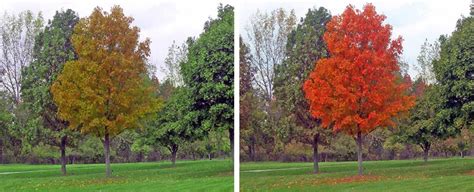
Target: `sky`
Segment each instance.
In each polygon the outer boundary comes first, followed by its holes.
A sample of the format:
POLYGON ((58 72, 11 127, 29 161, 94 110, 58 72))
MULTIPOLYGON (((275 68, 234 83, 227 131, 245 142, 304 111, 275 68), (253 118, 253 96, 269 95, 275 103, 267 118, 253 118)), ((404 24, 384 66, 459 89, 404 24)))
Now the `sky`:
POLYGON ((451 1, 441 0, 437 1, 433 0, 396 0, 386 1, 376 0, 372 1, 362 0, 336 0, 290 1, 268 1, 242 0, 237 4, 239 13, 238 18, 240 34, 245 38, 247 35, 245 29, 249 22, 249 18, 258 10, 268 12, 281 7, 287 10, 294 9, 298 20, 305 15, 309 8, 322 6, 329 10, 332 15, 342 14, 347 5, 352 4, 358 9, 362 9, 363 5, 370 2, 376 7, 376 11, 385 15, 387 18, 385 22, 392 25, 393 29, 392 33, 392 37, 402 36, 404 40, 403 45, 403 53, 402 58, 410 64, 410 68, 409 73, 412 78, 416 76, 417 72, 414 67, 417 62, 417 57, 420 51, 420 47, 426 39, 430 42, 436 41, 441 34, 450 34, 455 28, 457 20, 461 18, 461 15, 469 16, 469 6, 472 0, 449 0, 451 1))
POLYGON ((220 3, 233 5, 231 1, 227 0, 189 1, 178 1, 152 0, 148 1, 140 0, 130 0, 126 1, 122 0, 55 0, 30 1, 22 0, 2 0, 0 3, 0 13, 19 14, 21 11, 30 10, 35 13, 42 12, 45 23, 52 18, 57 10, 65 10, 69 8, 78 13, 79 17, 86 17, 90 15, 95 7, 99 6, 105 11, 110 12, 110 8, 114 5, 120 5, 124 11, 126 16, 131 16, 136 20, 131 24, 141 29, 140 38, 143 41, 147 36, 152 40, 150 61, 157 66, 157 77, 163 81, 164 75, 160 68, 164 67, 164 60, 168 52, 168 49, 175 40, 180 46, 189 36, 197 37, 203 30, 204 23, 210 18, 215 18, 217 15, 217 8, 220 3))
MULTIPOLYGON (((119 5, 124 9, 125 15, 134 17, 133 25, 138 26, 141 30, 141 39, 148 37, 152 40, 150 61, 157 66, 157 76, 162 80, 164 75, 159 69, 164 66, 164 60, 167 54, 169 46, 175 41, 180 44, 190 36, 198 36, 202 31, 204 22, 210 18, 215 18, 217 14, 217 7, 219 3, 235 5, 238 30, 245 39, 247 35, 245 31, 249 17, 259 9, 263 11, 269 11, 282 7, 288 10, 294 9, 297 17, 303 17, 309 8, 322 6, 328 9, 332 15, 340 14, 348 4, 352 4, 359 9, 369 1, 365 0, 340 0, 336 1, 324 0, 301 1, 279 0, 224 0, 182 1, 172 0, 115 0, 83 0, 79 1, 73 0, 46 0, 38 1, 16 0, 1 0, 0 5, 0 13, 18 13, 25 10, 30 10, 36 13, 41 11, 46 21, 52 18, 56 10, 71 8, 78 13, 80 17, 89 16, 95 6, 99 6, 108 12, 113 5, 119 5)), ((409 72, 413 77, 417 74, 412 65, 416 65, 416 58, 425 39, 432 42, 443 34, 450 34, 455 28, 456 22, 462 15, 469 16, 469 7, 471 0, 434 1, 426 0, 399 0, 387 1, 375 0, 371 2, 375 5, 378 12, 387 15, 386 23, 393 25, 393 37, 400 35, 405 39, 403 43, 404 51, 402 56, 411 66, 409 72)))

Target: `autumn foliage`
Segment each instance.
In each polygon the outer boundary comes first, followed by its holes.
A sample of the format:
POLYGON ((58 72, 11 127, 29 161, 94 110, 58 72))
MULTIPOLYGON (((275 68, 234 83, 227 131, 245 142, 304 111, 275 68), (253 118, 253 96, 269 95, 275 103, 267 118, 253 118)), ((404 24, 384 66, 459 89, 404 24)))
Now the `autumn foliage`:
POLYGON ((76 25, 72 41, 74 48, 78 55, 78 60, 67 62, 62 73, 52 87, 52 92, 54 96, 54 101, 58 104, 60 117, 69 121, 71 128, 79 128, 82 133, 92 133, 102 137, 106 134, 115 135, 127 128, 136 127, 137 119, 152 110, 153 103, 150 97, 153 90, 151 86, 145 86, 144 81, 146 73, 145 59, 149 54, 149 40, 137 44, 139 31, 138 27, 128 27, 133 19, 124 16, 120 7, 114 7, 111 13, 102 13, 102 9, 96 8, 89 18, 83 19, 76 25))
POLYGON ((340 16, 334 16, 327 26, 327 31, 324 36, 329 51, 330 57, 318 61, 314 70, 304 84, 303 88, 310 105, 311 114, 315 117, 321 119, 322 127, 332 127, 335 132, 345 132, 352 135, 369 133, 378 127, 384 127, 393 125, 393 118, 412 107, 414 103, 414 98, 406 94, 406 90, 410 85, 403 83, 397 75, 399 70, 397 60, 402 51, 402 37, 391 40, 391 26, 383 23, 385 16, 377 14, 373 5, 368 3, 361 12, 350 5, 340 16))
POLYGON ((407 94, 407 88, 411 85, 404 83, 399 73, 398 58, 402 51, 402 38, 391 39, 391 26, 383 23, 385 16, 377 14, 372 4, 366 4, 362 12, 349 5, 340 16, 334 16, 328 24, 324 37, 330 56, 317 62, 314 70, 304 84, 303 89, 308 100, 311 114, 316 118, 320 119, 323 127, 332 127, 334 132, 343 132, 353 136, 357 144, 358 174, 362 176, 362 152, 363 136, 379 127, 394 126, 393 119, 401 113, 409 110, 414 104, 414 97, 407 94))
POLYGON ((139 127, 140 119, 157 109, 159 103, 153 95, 154 91, 150 80, 147 80, 146 60, 150 53, 149 44, 149 39, 139 43, 139 28, 130 26, 134 18, 124 16, 122 9, 118 6, 114 6, 109 14, 96 7, 89 17, 80 20, 75 27, 72 37, 72 44, 78 56, 77 60, 69 61, 65 64, 63 70, 51 88, 54 100, 58 108, 59 117, 69 122, 69 127, 78 130, 82 133, 95 135, 103 139, 107 169, 107 177, 111 174, 109 163, 109 150, 110 138, 121 133, 125 130, 139 127))

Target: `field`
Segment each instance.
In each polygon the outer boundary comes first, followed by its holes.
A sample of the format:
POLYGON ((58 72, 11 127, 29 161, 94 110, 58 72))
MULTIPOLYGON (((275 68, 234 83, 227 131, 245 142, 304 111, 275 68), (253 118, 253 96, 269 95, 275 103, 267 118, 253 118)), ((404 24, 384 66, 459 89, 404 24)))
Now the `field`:
POLYGON ((474 158, 467 157, 463 159, 459 158, 431 160, 426 164, 420 160, 367 161, 363 163, 365 170, 365 176, 357 177, 357 162, 329 162, 320 164, 321 175, 312 175, 312 163, 287 163, 273 162, 251 163, 241 163, 240 182, 240 187, 241 191, 351 191, 401 191, 405 192, 412 191, 474 191, 474 158))
POLYGON ((102 164, 84 164, 68 165, 68 176, 61 176, 60 171, 60 165, 26 165, 22 164, 6 165, 0 165, 0 191, 233 191, 233 163, 229 160, 203 160, 201 161, 178 161, 176 167, 172 167, 170 162, 166 161, 153 163, 134 163, 112 164, 113 178, 105 179, 105 166, 102 164))

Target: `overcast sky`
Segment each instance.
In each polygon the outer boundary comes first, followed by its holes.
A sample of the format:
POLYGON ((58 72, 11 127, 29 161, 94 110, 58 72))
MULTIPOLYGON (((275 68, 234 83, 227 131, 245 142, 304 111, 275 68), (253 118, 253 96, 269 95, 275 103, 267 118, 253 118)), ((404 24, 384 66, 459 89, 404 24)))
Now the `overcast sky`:
POLYGON ((133 25, 137 26, 141 29, 140 38, 143 39, 148 36, 151 40, 151 55, 150 60, 156 65, 158 65, 158 77, 162 80, 164 75, 160 70, 166 56, 169 47, 174 39, 179 45, 183 42, 190 36, 197 36, 202 32, 204 24, 210 17, 214 19, 217 15, 217 8, 219 3, 228 4, 232 3, 228 0, 189 1, 177 1, 151 0, 149 1, 135 0, 122 1, 118 0, 114 1, 108 0, 47 0, 35 1, 17 0, 2 0, 0 3, 0 12, 2 16, 5 11, 9 13, 18 13, 25 10, 30 10, 36 13, 41 11, 45 20, 46 21, 52 18, 56 11, 63 9, 65 10, 69 8, 78 13, 80 17, 85 17, 90 15, 96 6, 100 6, 105 11, 110 12, 110 8, 114 5, 120 5, 123 9, 126 16, 131 16, 135 19, 133 25))
MULTIPOLYGON (((372 2, 375 6, 378 13, 382 13, 387 16, 385 22, 390 24, 394 27, 392 33, 396 38, 399 34, 404 38, 403 47, 403 57, 410 65, 416 64, 416 58, 425 39, 428 39, 431 43, 443 34, 450 34, 455 28, 456 22, 462 15, 469 16, 469 6, 472 0, 446 0, 442 1, 424 0, 400 0, 382 1, 376 0, 372 1, 362 0, 324 0, 302 1, 281 1, 278 3, 267 1, 243 0, 238 3, 239 30, 243 37, 247 36, 245 29, 248 23, 249 17, 259 9, 262 11, 270 11, 282 7, 288 10, 294 9, 298 20, 305 15, 309 8, 322 6, 329 10, 332 15, 341 14, 348 4, 354 5, 357 9, 361 9, 368 2, 372 2)), ((417 74, 411 65, 409 72, 412 77, 417 74)))
MULTIPOLYGON (((350 2, 360 10, 365 3, 370 1, 362 0, 342 0, 334 1, 324 0, 302 1, 246 0, 235 1, 229 0, 185 1, 178 1, 152 0, 148 1, 136 0, 120 1, 103 0, 99 1, 93 0, 65 0, 59 1, 47 0, 37 1, 15 0, 1 0, 0 5, 0 12, 18 13, 24 10, 41 11, 46 21, 52 18, 56 10, 71 8, 78 13, 81 18, 90 15, 94 7, 99 6, 108 11, 112 5, 118 4, 123 8, 126 15, 134 17, 135 20, 133 24, 141 28, 141 38, 148 37, 152 40, 151 49, 152 54, 150 58, 152 62, 158 66, 158 76, 161 80, 164 76, 159 69, 163 64, 169 47, 174 40, 180 44, 189 36, 197 36, 202 32, 203 24, 210 17, 215 18, 217 14, 217 7, 219 3, 237 5, 237 12, 239 30, 243 37, 246 38, 245 27, 248 22, 249 17, 259 9, 263 11, 269 11, 282 7, 288 10, 294 9, 298 18, 303 17, 309 8, 323 6, 330 10, 332 15, 340 14, 350 2)), ((412 65, 416 63, 416 57, 425 38, 432 42, 442 34, 449 34, 454 30, 456 22, 462 15, 469 16, 469 6, 472 0, 435 1, 424 0, 396 0, 392 1, 371 1, 376 7, 377 11, 387 16, 386 22, 393 26, 393 36, 401 35, 404 39, 403 45, 404 49, 403 58, 412 65)), ((411 66, 410 75, 417 74, 411 66)))

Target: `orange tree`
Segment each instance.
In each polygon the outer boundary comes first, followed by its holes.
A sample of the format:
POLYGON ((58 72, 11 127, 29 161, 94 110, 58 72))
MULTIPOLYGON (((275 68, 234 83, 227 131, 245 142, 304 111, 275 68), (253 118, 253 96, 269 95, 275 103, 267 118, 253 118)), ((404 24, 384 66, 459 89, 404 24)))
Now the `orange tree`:
POLYGON ((58 107, 58 113, 61 118, 68 121, 70 128, 79 130, 85 134, 93 134, 101 138, 103 143, 107 177, 111 176, 110 163, 110 138, 120 133, 126 129, 140 127, 138 120, 156 109, 158 103, 154 96, 153 87, 147 76, 146 60, 150 52, 148 39, 143 42, 139 42, 139 28, 130 26, 133 18, 124 16, 123 11, 119 6, 114 6, 109 14, 100 8, 95 8, 92 14, 88 17, 80 20, 75 27, 71 42, 78 56, 77 60, 69 61, 64 65, 64 69, 53 84, 51 89, 54 100, 58 107))
POLYGON ((323 127, 331 127, 334 132, 343 132, 354 137, 357 143, 358 173, 362 176, 362 150, 363 136, 380 127, 385 127, 394 125, 393 119, 413 106, 414 98, 408 95, 406 91, 409 85, 403 83, 398 75, 399 69, 397 62, 399 55, 402 51, 401 37, 391 41, 391 26, 383 23, 385 16, 377 14, 372 4, 366 4, 362 11, 350 6, 339 16, 334 16, 327 25, 327 30, 323 36, 327 44, 330 56, 318 61, 315 68, 304 83, 303 89, 310 106, 310 111, 313 116, 320 119, 323 127))

